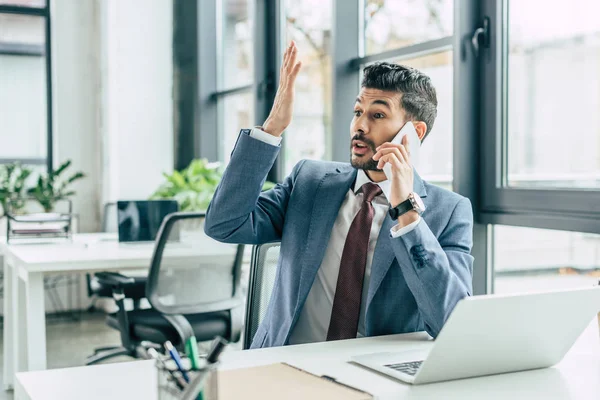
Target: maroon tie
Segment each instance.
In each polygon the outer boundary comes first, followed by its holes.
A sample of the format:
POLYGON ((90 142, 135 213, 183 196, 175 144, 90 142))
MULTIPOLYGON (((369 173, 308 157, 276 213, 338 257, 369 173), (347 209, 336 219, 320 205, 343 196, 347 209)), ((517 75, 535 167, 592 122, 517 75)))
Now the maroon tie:
POLYGON ((364 195, 362 206, 352 223, 348 232, 342 255, 330 323, 327 336, 327 341, 356 338, 357 334, 364 276, 366 264, 370 234, 374 213, 374 209, 371 203, 376 196, 382 193, 381 189, 378 185, 368 182, 361 187, 364 195))

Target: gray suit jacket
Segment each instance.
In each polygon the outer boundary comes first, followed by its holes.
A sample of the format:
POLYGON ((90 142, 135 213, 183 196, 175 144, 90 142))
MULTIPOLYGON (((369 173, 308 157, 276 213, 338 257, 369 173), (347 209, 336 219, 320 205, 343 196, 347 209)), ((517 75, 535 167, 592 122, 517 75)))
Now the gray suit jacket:
MULTIPOLYGON (((207 212, 205 230, 208 235, 219 241, 230 243, 258 244, 281 240, 281 252, 273 291, 266 315, 253 340, 252 348, 286 345, 299 316, 322 261, 341 203, 354 182, 357 171, 350 164, 304 160, 298 163, 286 180, 271 190, 261 193, 262 185, 279 152, 280 148, 250 137, 248 130, 242 130, 232 154, 231 159, 207 212)), ((427 208, 415 230, 395 239, 391 237, 390 230, 397 222, 387 216, 382 226, 374 254, 366 307, 365 322, 366 336, 372 336, 425 330, 434 337, 438 334, 457 302, 472 293, 472 209, 469 200, 459 195, 426 183, 415 173, 414 190, 422 197, 427 208)))

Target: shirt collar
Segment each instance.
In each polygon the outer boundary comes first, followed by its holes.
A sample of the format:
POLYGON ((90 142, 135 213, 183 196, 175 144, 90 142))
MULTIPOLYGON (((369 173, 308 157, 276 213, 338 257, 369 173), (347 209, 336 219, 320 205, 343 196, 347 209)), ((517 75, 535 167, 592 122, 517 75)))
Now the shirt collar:
MULTIPOLYGON (((354 193, 357 194, 361 188, 365 183, 372 182, 363 169, 358 169, 357 175, 354 186, 354 193)), ((388 201, 389 203, 390 196, 391 182, 388 180, 384 180, 375 184, 379 185, 383 193, 388 201)))

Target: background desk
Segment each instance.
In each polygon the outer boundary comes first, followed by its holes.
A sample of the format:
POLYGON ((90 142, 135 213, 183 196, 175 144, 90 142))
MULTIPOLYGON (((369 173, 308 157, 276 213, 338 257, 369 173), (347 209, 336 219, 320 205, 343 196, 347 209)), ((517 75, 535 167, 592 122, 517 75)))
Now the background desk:
MULTIPOLYGON (((72 242, 61 241, 43 244, 30 243, 24 244, 0 244, 1 250, 4 257, 4 283, 5 287, 4 310, 4 389, 12 388, 15 371, 42 370, 46 368, 46 334, 43 274, 87 272, 93 272, 103 270, 123 270, 135 268, 148 268, 154 249, 154 243, 119 244, 115 234, 75 234, 72 242)), ((216 262, 230 251, 230 247, 211 241, 201 241, 192 249, 182 249, 182 256, 201 254, 202 262, 216 262)))
MULTIPOLYGON (((224 369, 230 369, 268 364, 285 361, 314 373, 330 375, 343 382, 370 392, 380 399, 508 399, 542 399, 546 400, 589 399, 597 400, 600 396, 600 340, 597 323, 594 321, 559 365, 552 368, 418 386, 411 386, 347 362, 352 355, 374 352, 411 350, 433 345, 425 333, 378 337, 246 351, 233 351, 224 353, 222 365, 224 369)), ((22 373, 17 374, 14 400, 78 400, 84 398, 88 400, 157 399, 156 378, 153 361, 137 361, 126 363, 22 373)))

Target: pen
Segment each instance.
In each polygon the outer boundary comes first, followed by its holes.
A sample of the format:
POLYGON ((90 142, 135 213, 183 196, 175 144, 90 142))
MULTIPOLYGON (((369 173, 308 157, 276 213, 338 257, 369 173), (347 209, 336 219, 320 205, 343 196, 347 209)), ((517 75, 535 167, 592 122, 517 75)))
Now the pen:
POLYGON ((168 372, 175 381, 177 385, 181 390, 185 389, 186 385, 186 383, 182 376, 174 374, 174 371, 171 371, 160 357, 157 351, 153 348, 149 348, 147 351, 148 354, 160 364, 162 368, 168 372))
POLYGON ((186 340, 186 353, 189 358, 190 358, 191 364, 191 368, 194 370, 198 370, 200 366, 199 363, 199 357, 197 343, 195 336, 192 336, 186 340))
POLYGON ((181 373, 185 382, 189 382, 189 377, 187 373, 183 367, 182 361, 176 349, 175 349, 170 341, 166 341, 164 345, 165 348, 175 363, 178 369, 181 373))

